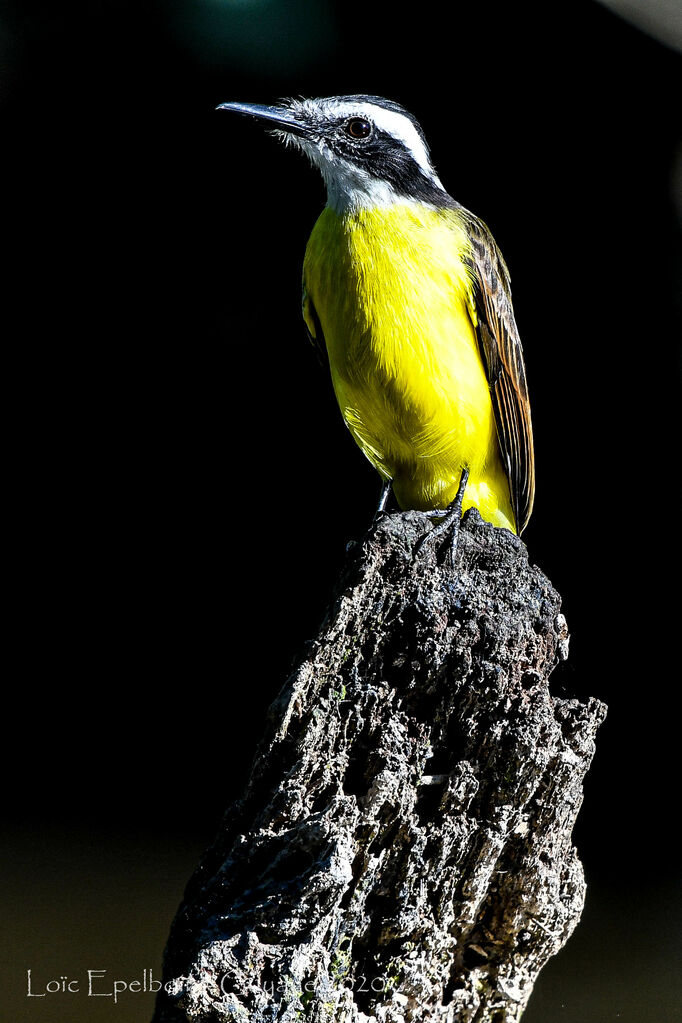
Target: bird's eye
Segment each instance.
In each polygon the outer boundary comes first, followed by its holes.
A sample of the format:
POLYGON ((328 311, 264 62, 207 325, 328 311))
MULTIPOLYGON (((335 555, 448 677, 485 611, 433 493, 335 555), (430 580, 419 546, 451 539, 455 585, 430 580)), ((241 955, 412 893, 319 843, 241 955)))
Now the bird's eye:
POLYGON ((360 140, 368 138, 371 134, 372 130, 372 126, 370 122, 363 118, 356 117, 350 119, 345 126, 345 133, 353 139, 360 140))

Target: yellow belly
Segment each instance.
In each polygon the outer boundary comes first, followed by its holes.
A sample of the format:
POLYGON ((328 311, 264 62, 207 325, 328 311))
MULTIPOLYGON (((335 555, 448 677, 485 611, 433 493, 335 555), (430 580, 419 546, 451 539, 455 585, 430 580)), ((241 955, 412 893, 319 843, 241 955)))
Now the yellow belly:
POLYGON ((316 310, 327 346, 334 389, 343 417, 362 450, 385 479, 391 479, 399 506, 424 510, 446 507, 454 499, 463 466, 471 471, 462 507, 476 506, 485 520, 515 530, 508 485, 500 456, 491 397, 474 330, 470 303, 471 281, 464 260, 468 241, 454 210, 439 211, 414 204, 402 204, 342 215, 326 207, 313 230, 304 259, 304 287, 316 310))

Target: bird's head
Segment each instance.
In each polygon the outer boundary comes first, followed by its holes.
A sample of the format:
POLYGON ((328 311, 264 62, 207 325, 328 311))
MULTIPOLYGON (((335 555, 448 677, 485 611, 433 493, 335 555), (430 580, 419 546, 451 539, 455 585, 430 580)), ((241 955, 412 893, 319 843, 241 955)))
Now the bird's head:
POLYGON ((400 104, 378 97, 363 95, 352 95, 317 99, 289 99, 275 106, 239 103, 223 103, 219 108, 255 118, 269 125, 275 134, 302 150, 321 171, 327 190, 329 204, 340 212, 355 208, 365 208, 412 200, 443 206, 452 203, 435 173, 422 129, 414 118, 400 104))

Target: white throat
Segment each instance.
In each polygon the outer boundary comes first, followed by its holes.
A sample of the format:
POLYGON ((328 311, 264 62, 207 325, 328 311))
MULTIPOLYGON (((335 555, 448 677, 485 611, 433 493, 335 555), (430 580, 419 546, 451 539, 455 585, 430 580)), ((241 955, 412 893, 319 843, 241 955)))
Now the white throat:
POLYGON ((327 194, 327 205, 340 214, 354 210, 374 208, 378 206, 388 206, 405 201, 404 196, 399 195, 389 182, 377 178, 347 161, 338 157, 325 147, 317 147, 298 139, 296 141, 312 162, 321 172, 327 194))

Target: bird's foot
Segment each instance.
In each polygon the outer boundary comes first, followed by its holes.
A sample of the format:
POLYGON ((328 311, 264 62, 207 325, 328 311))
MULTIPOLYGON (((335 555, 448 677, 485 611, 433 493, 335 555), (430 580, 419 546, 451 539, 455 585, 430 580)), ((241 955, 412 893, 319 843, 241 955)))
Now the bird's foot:
POLYGON ((455 498, 445 511, 437 510, 424 512, 430 518, 443 517, 441 521, 429 532, 422 538, 417 547, 417 554, 419 554, 425 545, 439 538, 451 529, 450 557, 453 568, 457 549, 462 512, 463 499, 469 477, 469 470, 465 467, 462 471, 458 488, 455 498))

